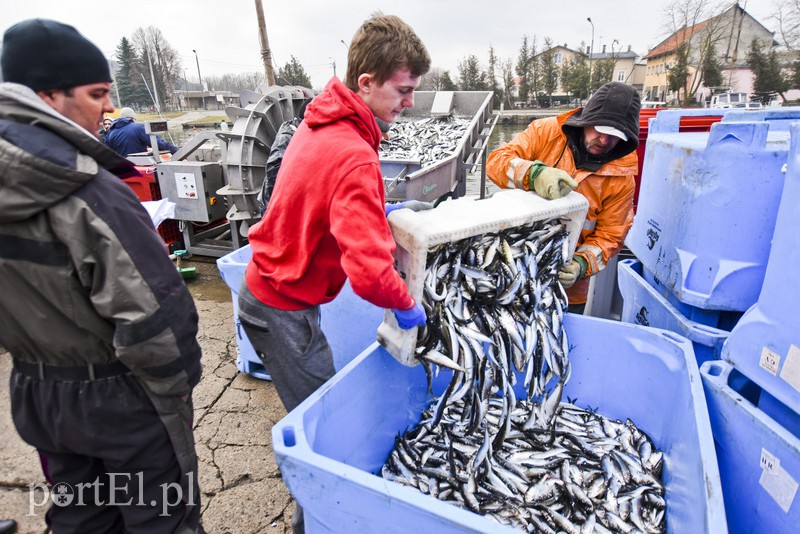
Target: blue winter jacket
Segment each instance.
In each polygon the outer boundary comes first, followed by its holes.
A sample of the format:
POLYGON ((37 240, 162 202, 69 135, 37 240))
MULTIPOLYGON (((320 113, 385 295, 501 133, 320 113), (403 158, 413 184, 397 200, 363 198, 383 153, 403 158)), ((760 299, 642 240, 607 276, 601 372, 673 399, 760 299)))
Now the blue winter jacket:
MULTIPOLYGON (((113 122, 105 138, 105 144, 122 156, 125 157, 131 154, 146 152, 150 146, 150 137, 145 131, 144 125, 136 122, 131 118, 120 118, 113 122)), ((159 136, 157 136, 157 140, 159 151, 167 150, 173 154, 179 149, 159 136)))

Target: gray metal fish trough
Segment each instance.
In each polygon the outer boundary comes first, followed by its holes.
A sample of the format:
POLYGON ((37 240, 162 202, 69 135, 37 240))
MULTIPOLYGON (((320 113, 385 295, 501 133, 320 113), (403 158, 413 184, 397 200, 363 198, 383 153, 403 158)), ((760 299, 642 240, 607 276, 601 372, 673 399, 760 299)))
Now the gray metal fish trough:
POLYGON ((486 147, 498 117, 492 114, 492 91, 450 91, 446 92, 418 91, 415 95, 415 106, 405 110, 398 118, 393 131, 405 123, 427 119, 440 121, 445 128, 448 120, 458 119, 470 121, 461 138, 451 147, 435 136, 420 142, 423 148, 435 147, 437 143, 447 149, 447 154, 440 159, 427 163, 420 157, 401 157, 382 154, 380 161, 385 183, 387 201, 399 201, 413 199, 431 202, 444 197, 457 198, 466 195, 466 179, 468 172, 475 170, 476 165, 480 165, 480 173, 485 174, 486 147))

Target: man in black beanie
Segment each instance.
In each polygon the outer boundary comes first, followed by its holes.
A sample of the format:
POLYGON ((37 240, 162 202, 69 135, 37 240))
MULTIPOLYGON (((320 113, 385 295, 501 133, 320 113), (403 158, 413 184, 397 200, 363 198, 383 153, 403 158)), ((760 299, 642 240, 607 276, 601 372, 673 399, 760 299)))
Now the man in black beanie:
POLYGON ((196 340, 198 316, 192 299, 142 205, 120 177, 136 175, 133 165, 100 143, 97 136, 104 112, 111 112, 109 65, 101 51, 72 27, 52 20, 34 19, 18 23, 5 31, 0 65, 5 83, 0 84, 0 257, 0 343, 13 357, 10 391, 13 421, 21 437, 39 451, 45 477, 53 488, 46 521, 56 534, 86 532, 201 532, 197 461, 193 439, 191 394, 201 375, 200 348, 196 340))
POLYGON ((554 117, 535 120, 512 140, 493 151, 487 158, 487 176, 500 187, 530 190, 547 199, 560 198, 575 190, 589 200, 589 208, 573 258, 560 268, 559 277, 569 299, 569 312, 583 313, 588 298, 589 278, 605 268, 610 258, 620 251, 633 220, 634 177, 638 171, 636 149, 638 145, 640 98, 634 86, 619 82, 608 82, 595 92, 585 106, 554 117))

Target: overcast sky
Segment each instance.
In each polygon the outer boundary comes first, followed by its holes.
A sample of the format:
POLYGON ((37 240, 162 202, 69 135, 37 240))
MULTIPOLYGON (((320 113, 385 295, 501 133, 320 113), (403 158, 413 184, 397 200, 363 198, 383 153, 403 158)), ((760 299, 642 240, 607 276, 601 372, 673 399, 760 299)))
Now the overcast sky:
MULTIPOLYGON (((316 89, 321 89, 334 72, 343 79, 346 62, 347 45, 359 25, 375 10, 399 16, 412 26, 428 48, 433 66, 450 71, 452 79, 457 78, 457 64, 470 54, 476 55, 485 69, 489 47, 493 45, 497 58, 516 60, 523 36, 536 37, 540 48, 545 36, 577 50, 583 40, 588 46, 592 36, 592 27, 587 17, 594 23, 594 51, 600 51, 605 44, 609 52, 614 39, 625 50, 629 44, 636 53, 644 54, 669 34, 663 9, 674 0, 568 0, 559 2, 532 0, 405 0, 396 1, 336 0, 277 1, 262 0, 270 46, 276 71, 295 56, 305 68, 316 89)), ((179 54, 188 80, 197 82, 196 49, 201 76, 238 72, 262 71, 255 0, 133 0, 90 1, 84 0, 4 0, 0 12, 0 31, 21 20, 34 17, 51 18, 73 25, 111 57, 122 36, 129 37, 139 27, 156 26, 179 54)), ((771 31, 777 30, 771 19, 776 0, 740 0, 745 9, 771 31)))

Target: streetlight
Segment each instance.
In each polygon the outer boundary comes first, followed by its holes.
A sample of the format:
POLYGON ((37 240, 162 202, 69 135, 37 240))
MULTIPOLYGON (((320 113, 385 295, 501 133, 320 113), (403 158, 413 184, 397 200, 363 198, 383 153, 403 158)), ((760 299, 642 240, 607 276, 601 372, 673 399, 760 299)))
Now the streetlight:
MULTIPOLYGON (((613 78, 613 72, 616 68, 617 58, 615 51, 615 44, 618 45, 619 43, 617 39, 613 39, 611 46, 612 52, 612 58, 614 65, 612 71, 612 81, 614 81, 613 78)), ((623 80, 619 80, 617 81, 621 81, 623 80)))
POLYGON ((335 78, 336 74, 336 64, 335 60, 331 57, 328 58, 332 61, 333 75, 335 78))
POLYGON ((342 39, 340 39, 340 41, 349 51, 349 45, 342 39))
POLYGON ((592 21, 590 17, 587 17, 587 20, 590 24, 592 28, 591 37, 590 51, 589 56, 589 85, 587 93, 587 100, 591 92, 592 82, 592 59, 593 53, 594 31, 594 26, 592 21))
POLYGON ((197 67, 198 77, 200 85, 201 95, 202 93, 203 106, 204 110, 206 108, 205 99, 201 75, 200 73, 199 60, 197 53, 195 49, 193 49, 196 59, 196 63, 197 67))

